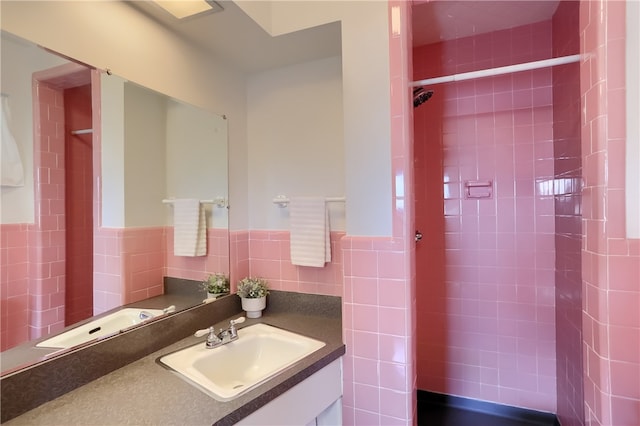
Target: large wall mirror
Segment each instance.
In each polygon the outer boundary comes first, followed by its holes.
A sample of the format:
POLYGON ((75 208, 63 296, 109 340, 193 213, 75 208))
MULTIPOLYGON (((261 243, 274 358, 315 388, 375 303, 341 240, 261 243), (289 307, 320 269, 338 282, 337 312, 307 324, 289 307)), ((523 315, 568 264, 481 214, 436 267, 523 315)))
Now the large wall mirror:
POLYGON ((16 367, 9 361, 11 352, 18 353, 22 364, 43 360, 47 351, 16 352, 30 346, 28 342, 55 334, 95 315, 103 315, 123 305, 130 305, 163 295, 165 276, 197 281, 214 272, 229 273, 228 206, 228 151, 226 118, 176 100, 105 72, 95 70, 49 52, 11 34, 2 31, 2 161, 3 175, 0 210, 2 262, 1 315, 2 371, 16 367), (177 256, 174 251, 174 199, 200 199, 205 218, 206 255, 177 256))

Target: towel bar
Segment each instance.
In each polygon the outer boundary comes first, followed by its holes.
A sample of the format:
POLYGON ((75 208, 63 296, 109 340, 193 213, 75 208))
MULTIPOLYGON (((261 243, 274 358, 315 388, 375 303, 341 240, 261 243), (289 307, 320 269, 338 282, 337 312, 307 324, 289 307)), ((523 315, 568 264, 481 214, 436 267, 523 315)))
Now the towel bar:
MULTIPOLYGON (((287 207, 290 201, 290 200, 287 196, 283 195, 278 195, 272 200, 274 204, 278 205, 278 207, 283 208, 287 207)), ((325 202, 346 202, 346 198, 344 197, 327 197, 326 199, 325 197, 325 202)))
MULTIPOLYGON (((216 197, 215 199, 211 200, 212 199, 200 200, 201 205, 202 204, 213 204, 220 208, 224 208, 227 207, 227 202, 225 198, 223 197, 216 197)), ((163 199, 162 202, 166 204, 172 204, 174 201, 174 199, 163 199)))

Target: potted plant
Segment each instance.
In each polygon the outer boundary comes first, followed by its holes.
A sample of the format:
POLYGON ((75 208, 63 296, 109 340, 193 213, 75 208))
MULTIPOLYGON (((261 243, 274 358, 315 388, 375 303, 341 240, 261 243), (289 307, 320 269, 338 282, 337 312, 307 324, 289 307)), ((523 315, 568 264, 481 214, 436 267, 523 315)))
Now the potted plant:
POLYGON ((237 288, 237 294, 241 299, 243 311, 245 309, 247 318, 258 318, 262 315, 262 311, 266 306, 266 297, 269 293, 266 279, 260 278, 246 277, 239 282, 237 288))
POLYGON ((216 298, 229 293, 230 289, 230 280, 225 274, 221 273, 214 273, 216 274, 211 274, 203 281, 202 286, 206 290, 208 298, 216 298))

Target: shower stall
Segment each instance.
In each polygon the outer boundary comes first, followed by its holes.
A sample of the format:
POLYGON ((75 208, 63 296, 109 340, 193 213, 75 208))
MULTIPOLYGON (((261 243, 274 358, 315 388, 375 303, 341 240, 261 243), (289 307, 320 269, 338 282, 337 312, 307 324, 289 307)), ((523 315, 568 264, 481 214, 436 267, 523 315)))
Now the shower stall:
POLYGON ((581 298, 581 169, 578 2, 561 2, 552 19, 493 32, 414 47, 414 143, 416 227, 424 236, 416 247, 417 324, 417 363, 418 389, 554 413, 569 425, 583 423, 581 298))

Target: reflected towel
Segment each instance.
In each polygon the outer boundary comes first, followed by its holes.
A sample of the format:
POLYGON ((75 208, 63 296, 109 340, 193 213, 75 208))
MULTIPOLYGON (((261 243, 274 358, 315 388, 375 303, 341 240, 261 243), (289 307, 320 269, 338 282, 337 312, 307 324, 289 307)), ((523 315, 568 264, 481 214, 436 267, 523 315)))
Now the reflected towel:
POLYGON ((7 97, 3 97, 2 101, 1 120, 1 136, 0 143, 1 147, 0 168, 1 172, 0 185, 16 187, 24 185, 24 171, 19 151, 14 137, 9 128, 10 114, 7 97))
POLYGON ((325 263, 331 261, 330 230, 328 212, 324 197, 292 197, 289 204, 290 220, 290 251, 292 264, 301 266, 324 267, 325 263))
POLYGON ((198 199, 177 199, 173 200, 174 222, 174 254, 177 256, 202 256, 206 255, 206 222, 204 209, 198 199))

